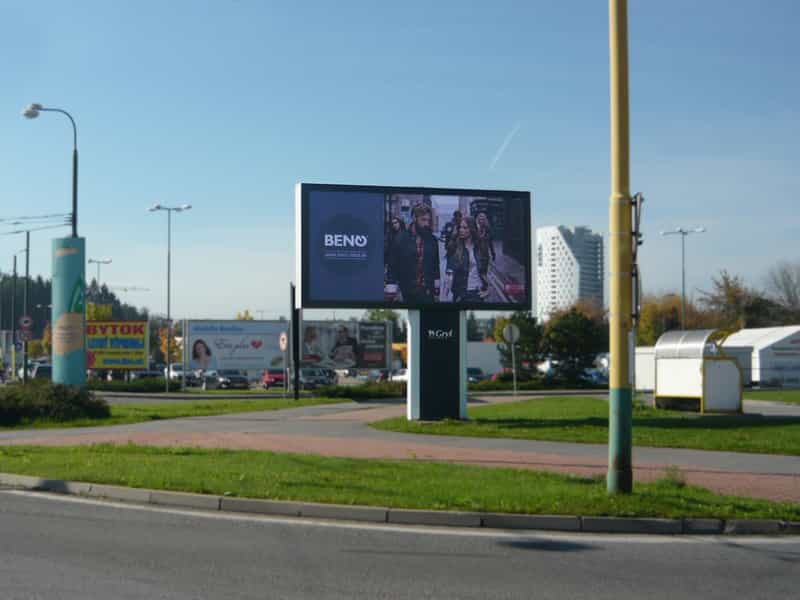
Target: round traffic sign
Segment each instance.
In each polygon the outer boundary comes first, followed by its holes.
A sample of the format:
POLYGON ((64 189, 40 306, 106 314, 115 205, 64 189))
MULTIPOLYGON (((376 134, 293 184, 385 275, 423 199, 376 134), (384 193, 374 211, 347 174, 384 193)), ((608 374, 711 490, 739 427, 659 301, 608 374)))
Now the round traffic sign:
POLYGON ((286 332, 281 332, 279 340, 280 351, 285 352, 288 346, 288 337, 286 332))
POLYGON ((510 323, 504 327, 502 332, 505 340, 510 343, 516 343, 519 339, 520 335, 520 331, 517 325, 510 323))
POLYGON ((21 328, 26 329, 30 328, 31 327, 33 323, 33 318, 28 315, 24 315, 19 318, 19 324, 21 328))

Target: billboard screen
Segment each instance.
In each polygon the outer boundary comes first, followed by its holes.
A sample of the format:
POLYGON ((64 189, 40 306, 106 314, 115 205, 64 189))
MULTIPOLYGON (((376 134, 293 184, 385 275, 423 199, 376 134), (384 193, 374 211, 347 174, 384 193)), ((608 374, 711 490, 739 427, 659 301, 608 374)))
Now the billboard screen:
POLYGON ((303 321, 301 334, 302 342, 301 362, 308 367, 312 365, 339 369, 362 368, 367 369, 388 368, 390 364, 390 356, 391 322, 321 321, 303 321))
POLYGON ((529 310, 531 302, 531 206, 529 192, 494 191, 298 184, 296 191, 300 274, 302 306, 308 308, 345 308, 378 307, 471 310, 529 310))
POLYGON ((265 368, 284 368, 284 357, 279 345, 280 333, 289 331, 290 323, 285 321, 227 320, 212 321, 208 320, 188 320, 186 324, 185 360, 189 370, 200 370, 236 369, 246 372, 249 377, 259 377, 265 368))
POLYGON ((86 332, 86 342, 87 346, 86 361, 88 369, 105 370, 148 370, 148 323, 144 321, 87 321, 86 332))

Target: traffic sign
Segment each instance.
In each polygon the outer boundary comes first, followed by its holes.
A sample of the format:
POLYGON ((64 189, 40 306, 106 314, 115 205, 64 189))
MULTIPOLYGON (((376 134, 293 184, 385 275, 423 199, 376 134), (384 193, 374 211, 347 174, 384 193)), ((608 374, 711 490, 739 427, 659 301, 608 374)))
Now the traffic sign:
POLYGON ((279 345, 281 352, 285 352, 288 346, 288 337, 286 332, 281 332, 279 340, 279 345))
POLYGON ((511 323, 506 325, 503 329, 503 336, 506 341, 513 344, 519 340, 520 335, 520 331, 517 325, 511 323))
POLYGON ((27 315, 24 315, 19 318, 19 324, 21 328, 25 329, 29 329, 33 324, 33 320, 31 316, 27 315))

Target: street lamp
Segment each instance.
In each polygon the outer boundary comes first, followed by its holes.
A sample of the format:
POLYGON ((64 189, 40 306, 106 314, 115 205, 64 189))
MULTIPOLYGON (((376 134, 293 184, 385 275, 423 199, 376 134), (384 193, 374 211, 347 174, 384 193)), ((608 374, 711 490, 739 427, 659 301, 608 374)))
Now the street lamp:
POLYGON ((23 110, 22 115, 29 119, 34 119, 38 117, 40 112, 57 112, 63 114, 70 120, 73 130, 73 158, 72 213, 72 237, 78 237, 77 230, 77 193, 78 163, 77 136, 77 131, 75 122, 73 118, 67 111, 57 108, 49 108, 37 103, 32 103, 23 110))
POLYGON ((168 234, 167 257, 167 320, 168 328, 166 361, 167 365, 166 374, 166 391, 169 392, 170 363, 172 329, 171 314, 171 216, 173 212, 182 212, 193 208, 189 203, 174 207, 170 207, 159 204, 155 204, 147 210, 150 212, 166 211, 168 216, 168 234))
POLYGON ((705 233, 707 228, 703 227, 699 227, 692 229, 686 229, 678 227, 673 230, 663 231, 660 232, 662 236, 675 235, 681 235, 681 242, 682 274, 681 312, 681 327, 684 331, 686 328, 685 314, 686 310, 685 303, 685 239, 687 235, 705 233))
POLYGON ((97 276, 96 280, 98 289, 99 291, 100 285, 100 266, 103 264, 112 264, 112 258, 96 259, 89 258, 87 261, 88 265, 93 263, 97 265, 97 276))

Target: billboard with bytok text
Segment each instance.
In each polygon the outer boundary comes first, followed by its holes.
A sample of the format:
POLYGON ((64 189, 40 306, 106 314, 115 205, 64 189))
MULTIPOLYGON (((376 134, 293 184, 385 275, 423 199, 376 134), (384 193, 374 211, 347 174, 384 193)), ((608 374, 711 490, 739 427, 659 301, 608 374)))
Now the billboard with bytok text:
POLYGON ((87 357, 87 368, 98 370, 148 370, 148 323, 144 321, 87 321, 86 331, 87 357))
POLYGON ((304 308, 387 308, 467 310, 531 310, 531 192, 510 191, 310 184, 296 186, 296 208, 298 275, 301 303, 304 308))
POLYGON ((251 379, 260 378, 264 370, 271 368, 280 369, 284 368, 284 355, 280 348, 279 343, 281 332, 289 332, 289 323, 285 321, 239 320, 188 320, 185 325, 185 363, 189 370, 241 370, 251 379))

